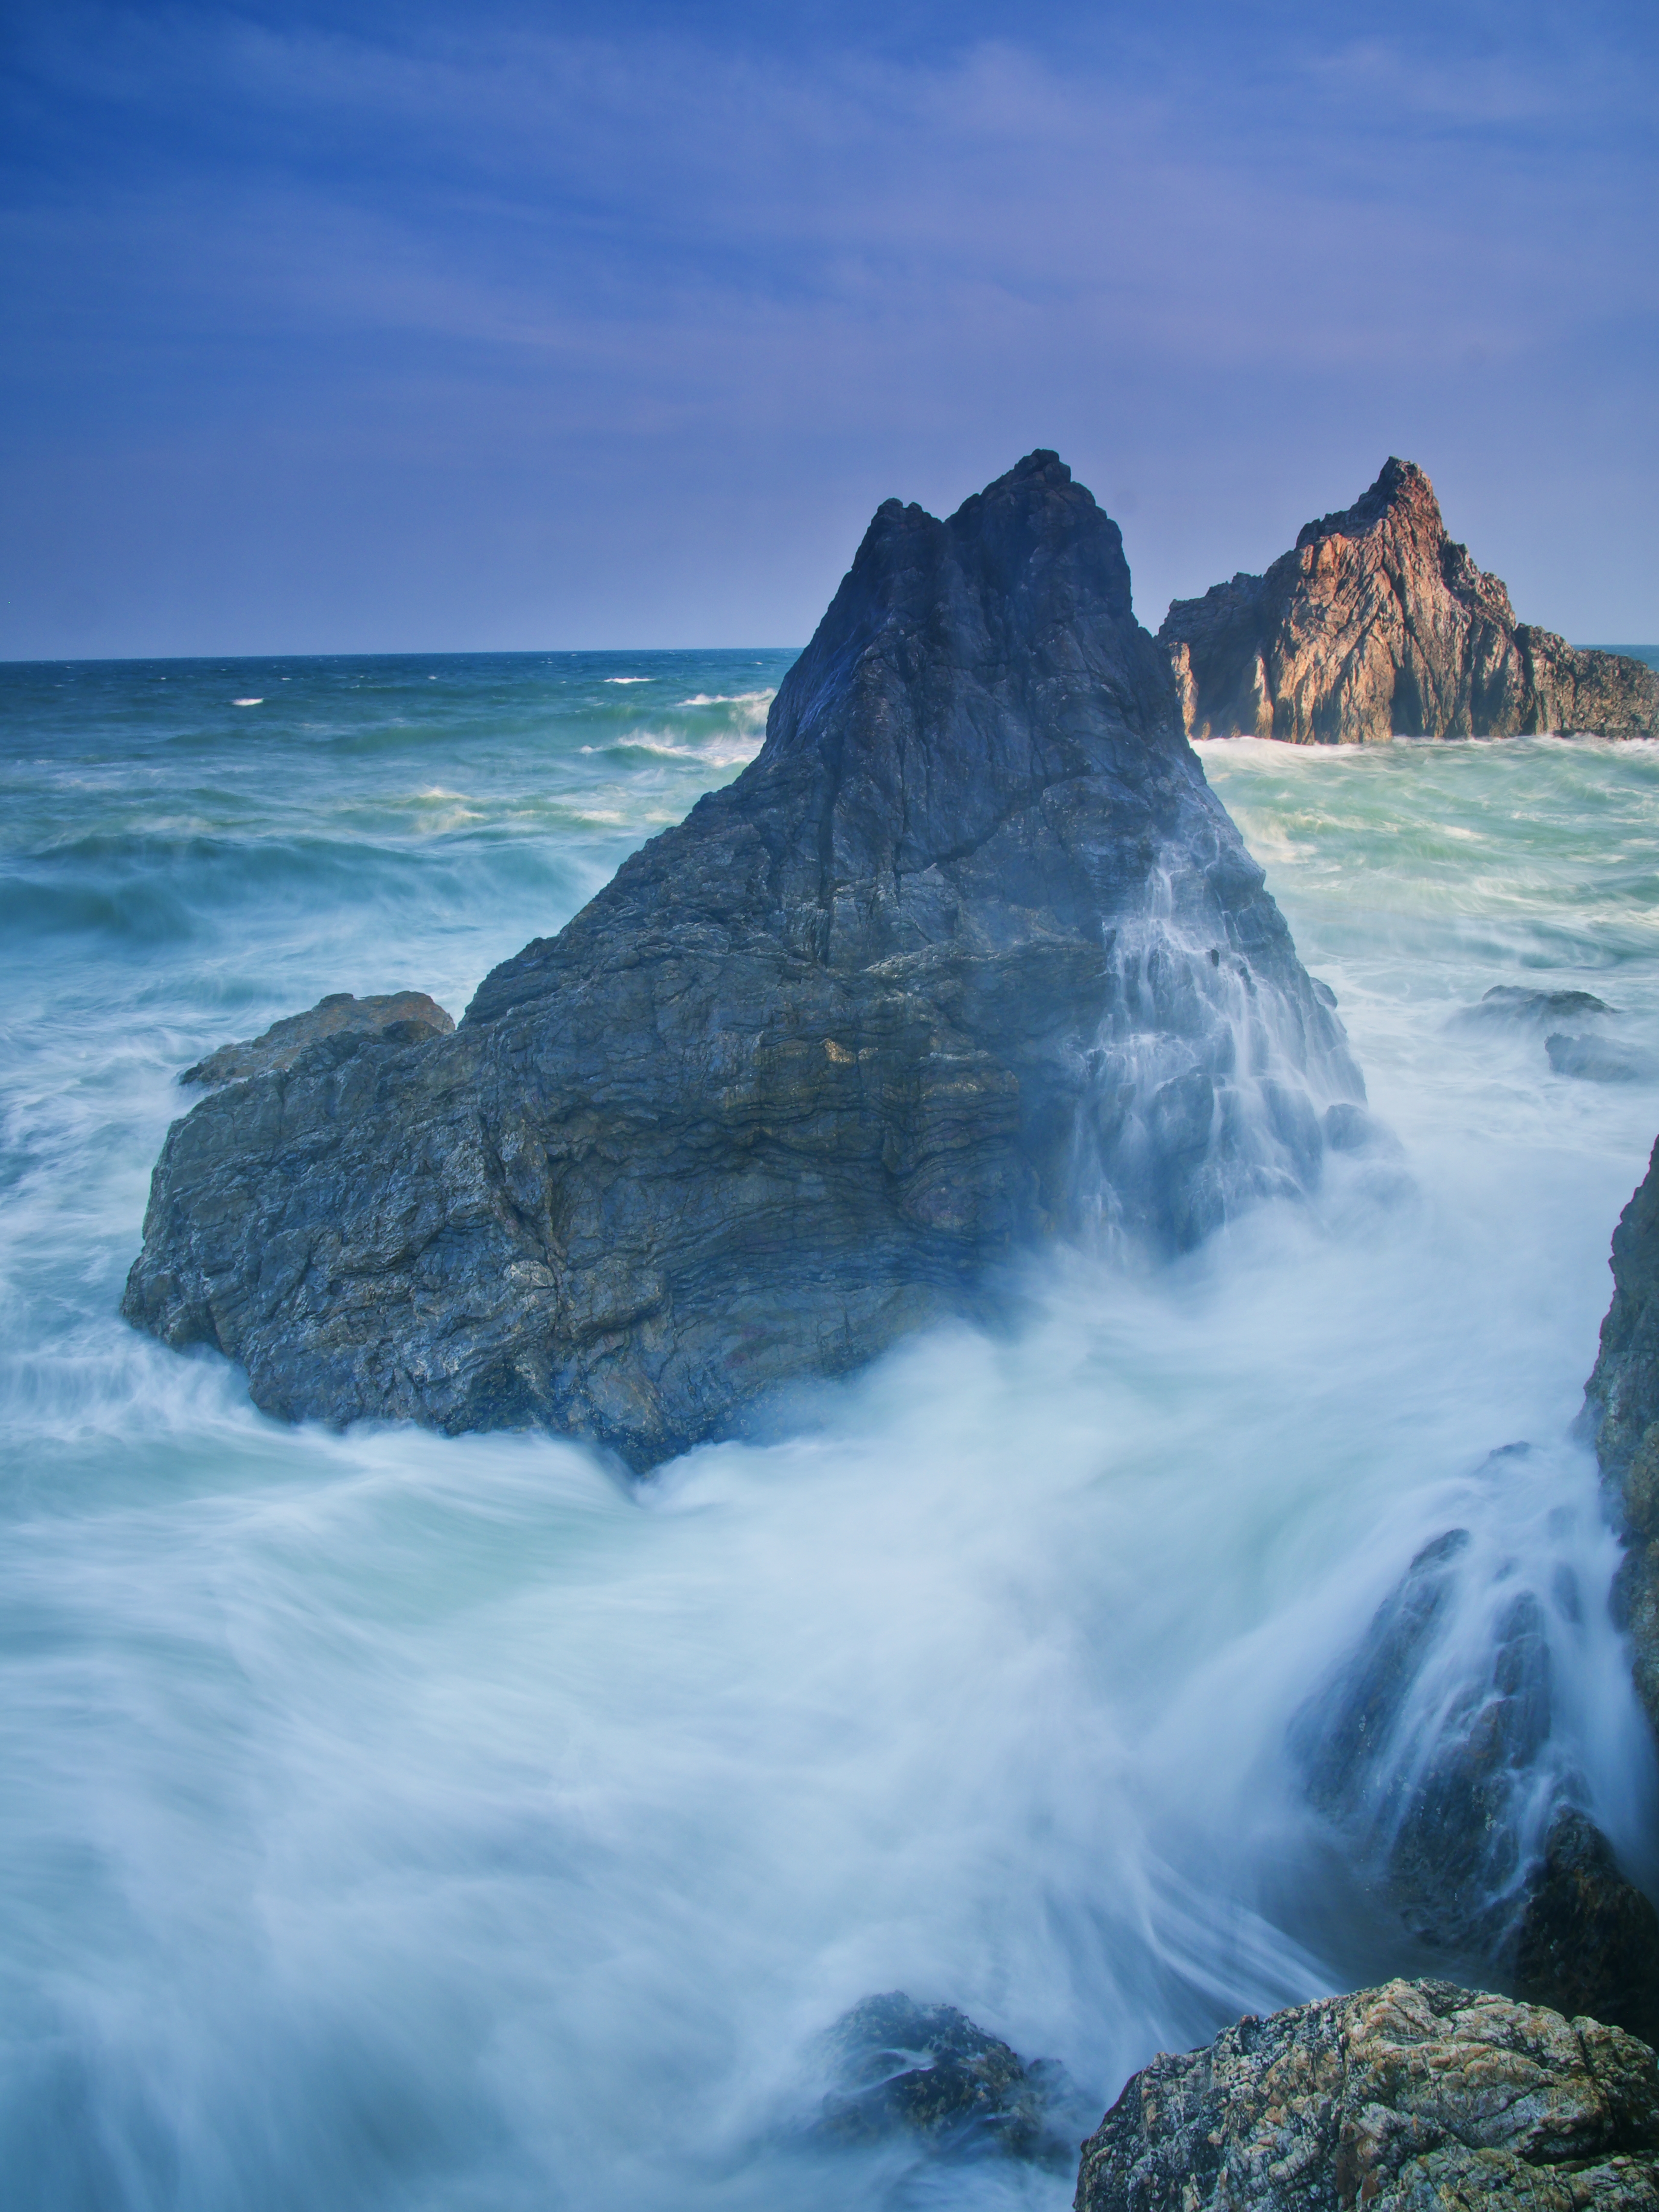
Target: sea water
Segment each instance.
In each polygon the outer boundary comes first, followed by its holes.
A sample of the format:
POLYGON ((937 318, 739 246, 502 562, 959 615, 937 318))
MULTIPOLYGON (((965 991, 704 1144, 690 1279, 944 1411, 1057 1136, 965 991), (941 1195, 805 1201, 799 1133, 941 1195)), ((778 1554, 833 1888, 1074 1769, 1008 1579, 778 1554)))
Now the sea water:
POLYGON ((1618 1559, 1575 1419, 1608 1296, 1607 1241, 1659 1128, 1659 746, 1550 739, 1326 751, 1237 741, 1200 749, 1316 975, 1330 984, 1398 1156, 1383 1182, 1249 1213, 1164 1273, 1052 1256, 1012 1337, 950 1330, 902 1347, 770 1446, 709 1446, 635 1486, 574 1443, 283 1426, 254 1413, 234 1368, 164 1351, 116 1312, 182 1066, 332 990, 428 989, 457 1014, 490 965, 567 920, 631 849, 753 757, 787 652, 15 665, 0 670, 3 1500, 0 1549, 0 2160, 9 2203, 80 2212, 614 2212, 1067 2203, 1066 2172, 827 2147, 810 2132, 825 2085, 820 2032, 860 1996, 902 1987, 1068 2069, 1080 2130, 1156 2050, 1190 2046, 1235 2016, 1425 1966, 1305 1797, 1296 1725, 1423 1544, 1460 1526, 1473 1559, 1450 1654, 1478 1669, 1495 1611, 1522 1587, 1546 1594, 1556 1695, 1549 1758, 1650 1882, 1656 1778, 1604 1594, 1618 1559), (1496 985, 1595 992, 1601 1081, 1556 1073, 1540 1025, 1463 1018, 1496 985))

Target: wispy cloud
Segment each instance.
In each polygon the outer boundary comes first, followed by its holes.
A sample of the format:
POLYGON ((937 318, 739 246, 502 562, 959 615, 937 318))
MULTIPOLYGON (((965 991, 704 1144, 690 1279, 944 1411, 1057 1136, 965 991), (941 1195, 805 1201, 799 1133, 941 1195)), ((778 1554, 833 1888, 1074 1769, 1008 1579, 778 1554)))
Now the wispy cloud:
MULTIPOLYGON (((1522 43, 1473 16, 1397 21, 1389 37, 1310 34, 1311 15, 1241 42, 1232 13, 1189 8, 1161 46, 1128 17, 1094 45, 964 31, 906 52, 781 42, 757 12, 746 35, 581 34, 489 13, 305 22, 202 9, 59 9, 28 16, 14 46, 7 206, 11 410, 37 482, 52 451, 192 452, 192 425, 251 423, 292 453, 333 451, 342 483, 382 456, 426 450, 498 472, 515 451, 567 499, 573 544, 586 524, 574 488, 603 447, 610 483, 660 477, 665 495, 694 499, 763 452, 779 517, 817 497, 840 530, 846 501, 955 483, 1060 435, 1142 509, 1152 586, 1194 586, 1250 479, 1304 503, 1334 450, 1373 451, 1467 398, 1516 426, 1548 409, 1575 362, 1615 398, 1659 308, 1644 60, 1582 32, 1559 58, 1544 18, 1522 43), (1190 487, 1216 485, 1213 526, 1190 520, 1190 487), (887 474, 908 450, 912 481, 887 474)), ((671 560, 657 578, 594 574, 588 595, 631 589, 659 623, 681 582, 671 560)), ((747 634, 784 635, 810 618, 772 595, 747 634)), ((745 539, 728 549, 737 590, 761 574, 745 539)), ((1312 503, 1353 495, 1339 480, 1312 503)))

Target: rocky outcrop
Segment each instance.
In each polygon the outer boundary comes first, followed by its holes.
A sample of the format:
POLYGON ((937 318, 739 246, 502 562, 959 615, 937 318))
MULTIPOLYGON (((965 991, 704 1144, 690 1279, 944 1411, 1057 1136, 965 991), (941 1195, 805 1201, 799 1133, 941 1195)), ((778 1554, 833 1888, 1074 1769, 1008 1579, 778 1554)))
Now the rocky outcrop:
MULTIPOLYGON (((1620 1869, 1607 1838, 1571 1798, 1578 1778, 1552 1742, 1555 1696, 1549 1630, 1551 1606, 1577 1614, 1582 1600, 1556 1576, 1548 1596, 1520 1583, 1510 1560, 1480 1562, 1466 1529, 1451 1528, 1420 1550, 1346 1663, 1297 1717, 1291 1742, 1313 1802, 1333 1820, 1347 1859, 1417 1942, 1451 1964, 1562 2011, 1587 2012, 1649 2039, 1659 2033, 1659 1914, 1620 1869)), ((1492 1455, 1493 1474, 1529 1453, 1522 1444, 1492 1455)))
POLYGON ((1133 2078, 1083 2150, 1076 2212, 1473 2212, 1476 2206, 1515 2212, 1654 2212, 1659 2206, 1659 2073, 1652 2050, 1618 2028, 1432 1981, 1401 1982, 1238 2022, 1204 2049, 1180 2057, 1161 2056, 1133 2078))
POLYGON ((1076 2134, 1067 2136, 1055 2108, 1073 2093, 1062 2069, 1053 2061, 1023 2062, 1007 2044, 988 2035, 955 2007, 921 2004, 898 1991, 866 1999, 841 2018, 825 2039, 836 2086, 826 2098, 815 2131, 823 2140, 856 2144, 908 2134, 933 2152, 959 2157, 992 2154, 1049 2163, 1075 2156, 1076 2134))
POLYGON ((180 1074, 180 1085, 214 1085, 289 1069, 311 1044, 332 1035, 398 1030, 397 1042, 416 1042, 454 1030, 453 1018, 425 993, 404 991, 360 999, 346 993, 327 994, 309 1012, 281 1019, 255 1039, 223 1046, 180 1074))
POLYGON ((1611 1243, 1614 1294, 1601 1327, 1598 1358, 1586 1388, 1586 1411, 1611 1510, 1627 1547, 1614 1596, 1633 1643, 1637 1689, 1651 1721, 1659 1730, 1659 1149, 1656 1144, 1644 1180, 1621 1215, 1611 1243))
POLYGON ((1319 1176, 1328 1137, 1364 1144, 1363 1090, 1337 1023, 1182 732, 1165 659, 1134 620, 1119 531, 1053 454, 1036 453, 945 522, 892 500, 878 511, 822 624, 773 702, 764 749, 743 775, 635 855, 556 939, 538 939, 486 978, 453 1036, 331 1035, 282 1070, 215 1091, 168 1133, 123 1310, 173 1346, 212 1345, 246 1366, 256 1402, 284 1416, 412 1418, 449 1430, 539 1424, 606 1442, 637 1468, 744 1424, 765 1394, 803 1378, 845 1372, 922 1322, 986 1310, 1000 1263, 1044 1237, 1108 1234, 1179 1249, 1250 1198, 1307 1190, 1319 1176))
POLYGON ((1374 484, 1352 507, 1304 526, 1294 547, 1260 576, 1240 574, 1196 599, 1173 602, 1158 636, 1170 655, 1189 736, 1251 735, 1302 743, 1380 743, 1396 734, 1439 738, 1571 732, 1624 738, 1659 732, 1659 675, 1635 659, 1573 647, 1555 634, 1516 621, 1504 582, 1476 568, 1465 546, 1448 538, 1431 482, 1416 465, 1390 458, 1374 484))

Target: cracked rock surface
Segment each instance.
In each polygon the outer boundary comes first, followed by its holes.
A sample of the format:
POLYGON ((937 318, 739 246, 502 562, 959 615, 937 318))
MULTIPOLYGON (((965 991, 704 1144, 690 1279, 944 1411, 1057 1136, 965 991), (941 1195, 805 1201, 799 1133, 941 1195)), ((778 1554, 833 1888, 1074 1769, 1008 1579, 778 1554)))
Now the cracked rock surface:
POLYGON ((538 1425, 600 1441, 642 1468, 707 1437, 738 1431, 780 1386, 846 1372, 921 1324, 988 1311, 1003 1262, 1055 1235, 1126 1236, 1167 1250, 1189 1246, 1237 1204, 1312 1187, 1330 1141, 1364 1146, 1363 1089, 1334 1013, 1300 966, 1282 918, 1182 733, 1166 659, 1134 619, 1119 531, 1053 453, 1036 453, 944 522, 893 500, 879 509, 817 634, 778 691, 759 757, 641 851, 556 937, 536 939, 485 979, 453 1036, 337 1031, 280 1068, 216 1090, 168 1133, 123 1310, 172 1346, 210 1345, 244 1364, 256 1403, 285 1417, 413 1419, 449 1431, 538 1425))
POLYGON ((1659 2073, 1652 2050, 1624 2031, 1438 1981, 1403 1981, 1238 2022, 1197 2052, 1158 2057, 1135 2076, 1083 2149, 1076 2212, 1470 2212, 1487 2207, 1521 2212, 1650 2212, 1659 2204, 1659 2073))
POLYGON ((1241 573, 1196 599, 1173 602, 1158 635, 1170 654, 1189 736, 1249 735, 1303 743, 1380 743, 1396 734, 1439 738, 1568 732, 1628 738, 1659 732, 1659 675, 1637 659, 1572 647, 1555 633, 1517 622, 1502 580, 1478 569, 1465 546, 1448 537, 1430 478, 1413 464, 1390 458, 1373 486, 1351 508, 1304 526, 1294 546, 1260 576, 1241 573))

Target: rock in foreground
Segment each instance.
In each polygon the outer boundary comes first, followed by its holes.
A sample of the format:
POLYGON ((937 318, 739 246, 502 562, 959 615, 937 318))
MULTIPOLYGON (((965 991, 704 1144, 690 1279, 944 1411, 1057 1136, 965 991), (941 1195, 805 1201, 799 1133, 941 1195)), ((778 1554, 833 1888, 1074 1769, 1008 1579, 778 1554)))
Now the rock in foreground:
POLYGON ((279 1020, 257 1038, 222 1047, 184 1072, 179 1079, 181 1085, 209 1086, 281 1071, 291 1066, 309 1046, 325 1037, 345 1032, 365 1034, 408 1026, 408 1034, 398 1041, 414 1042, 453 1032, 453 1018, 428 995, 414 990, 359 999, 348 993, 328 994, 309 1012, 279 1020))
POLYGON ((1189 736, 1251 735, 1302 743, 1380 743, 1396 734, 1439 738, 1571 732, 1627 738, 1659 732, 1659 675, 1636 659, 1570 647, 1559 635, 1516 621, 1504 582, 1476 568, 1465 546, 1448 538, 1431 482, 1416 465, 1390 458, 1376 483, 1351 508, 1304 526, 1294 547, 1260 576, 1240 574, 1197 599, 1174 602, 1158 635, 1171 658, 1189 736))
POLYGON ((1654 2212, 1659 2206, 1659 2075, 1652 2050, 1622 2031, 1435 1981, 1401 1982, 1239 2022, 1195 2053, 1159 2057, 1133 2078, 1083 2151, 1076 2212, 1446 2212, 1505 2208, 1511 2212, 1654 2212))
POLYGON ((637 1468, 743 1425, 763 1395, 799 1378, 844 1373, 923 1322, 986 1310, 988 1274, 1044 1237, 1108 1232, 1180 1249, 1249 1198, 1308 1189, 1319 1177, 1331 1110, 1345 1146, 1363 1139, 1362 1087, 1336 1019, 1297 962, 1284 921, 1182 733, 1166 660, 1134 619, 1119 532, 1053 454, 1036 453, 944 522, 893 500, 880 509, 816 635, 779 690, 757 760, 640 852, 556 939, 536 940, 485 979, 456 1033, 423 1042, 343 1031, 312 1045, 289 1067, 215 1091, 168 1133, 123 1310, 173 1346, 211 1345, 246 1365, 256 1403, 284 1416, 412 1418, 451 1431, 538 1424, 608 1443, 637 1468))

